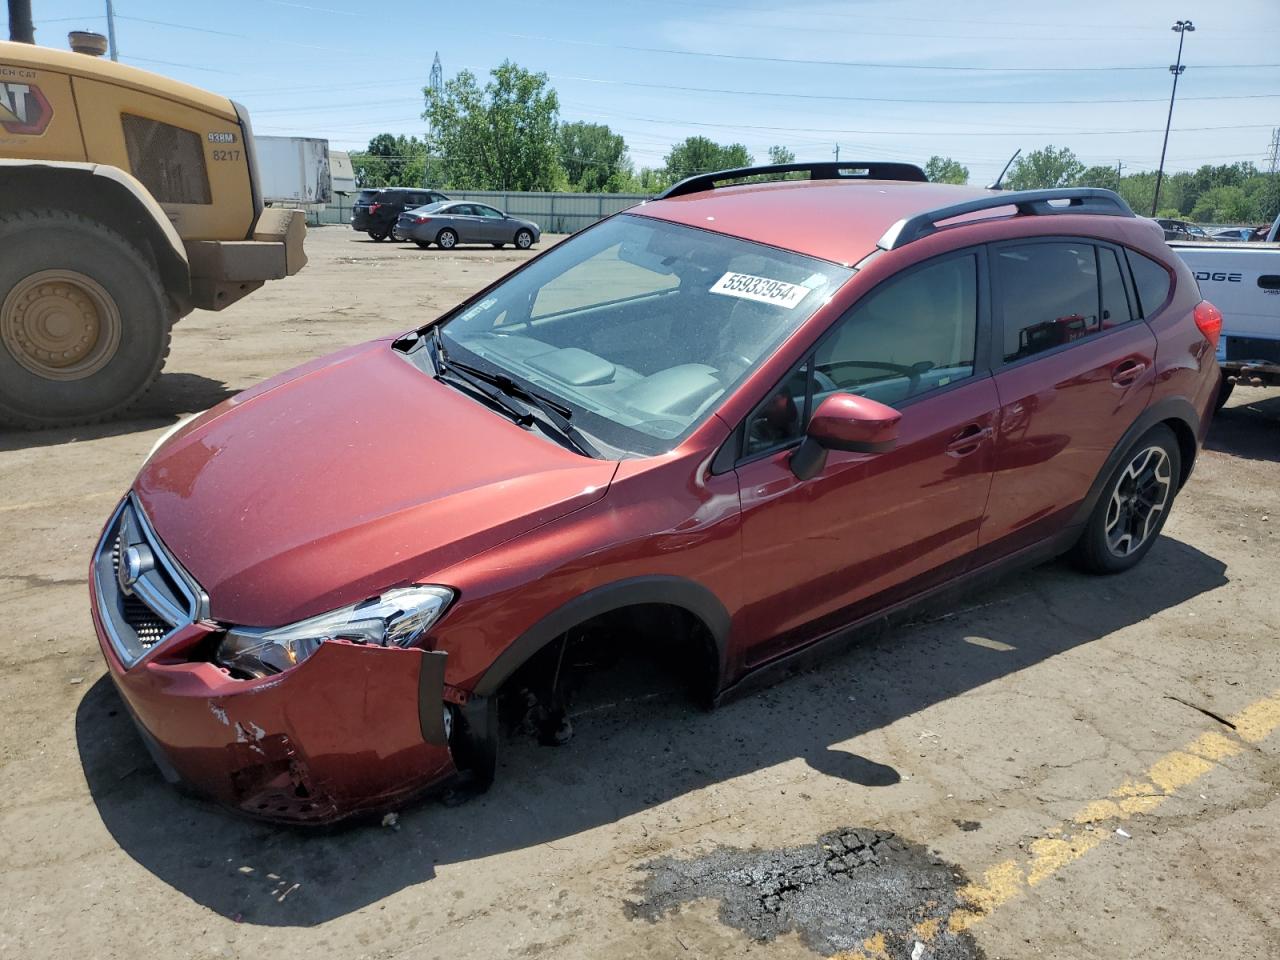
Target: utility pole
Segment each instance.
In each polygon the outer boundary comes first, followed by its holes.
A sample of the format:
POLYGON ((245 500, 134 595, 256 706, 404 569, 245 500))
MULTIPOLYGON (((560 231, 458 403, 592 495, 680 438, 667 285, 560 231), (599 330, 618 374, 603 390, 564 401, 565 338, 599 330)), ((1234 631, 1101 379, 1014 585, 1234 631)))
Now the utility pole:
POLYGON ((1116 171, 1116 190, 1119 191, 1122 180, 1122 170, 1124 165, 1122 161, 1117 160, 1116 171))
POLYGON ((1178 78, 1186 68, 1181 62, 1182 51, 1186 32, 1194 32, 1195 28, 1191 20, 1179 20, 1173 25, 1172 30, 1179 33, 1179 40, 1177 62, 1168 68, 1173 75, 1173 83, 1160 163, 1158 168, 1151 212, 1152 217, 1156 216, 1161 185, 1173 110, 1177 87, 1178 78))
POLYGON ((34 26, 32 18, 31 0, 9 0, 9 13, 10 41, 34 44, 34 26))
POLYGON ((1280 214, 1280 128, 1274 128, 1272 138, 1269 147, 1268 166, 1270 181, 1270 193, 1271 197, 1270 208, 1267 212, 1273 219, 1280 214))
POLYGON ((118 61, 118 53, 116 39, 113 0, 106 0, 106 11, 110 59, 113 61, 118 61))
POLYGON ((839 162, 840 147, 838 143, 834 146, 834 157, 836 162, 839 162))

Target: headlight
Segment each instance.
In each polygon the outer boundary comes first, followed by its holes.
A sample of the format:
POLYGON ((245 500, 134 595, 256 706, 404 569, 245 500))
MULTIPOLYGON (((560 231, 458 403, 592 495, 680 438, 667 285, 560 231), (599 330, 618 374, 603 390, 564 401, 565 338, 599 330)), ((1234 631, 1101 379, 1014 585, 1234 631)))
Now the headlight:
POLYGON ((343 639, 362 644, 407 646, 438 620, 454 596, 453 590, 440 586, 416 586, 391 590, 378 597, 281 628, 267 629, 231 627, 219 646, 215 659, 222 666, 256 677, 277 673, 299 664, 317 650, 325 640, 343 639))

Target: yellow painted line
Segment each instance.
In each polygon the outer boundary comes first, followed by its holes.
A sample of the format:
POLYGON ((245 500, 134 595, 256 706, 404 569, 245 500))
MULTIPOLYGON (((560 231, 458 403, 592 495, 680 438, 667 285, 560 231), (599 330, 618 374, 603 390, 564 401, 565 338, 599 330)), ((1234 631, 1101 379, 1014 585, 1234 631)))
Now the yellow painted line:
POLYGON ((5 513, 56 507, 76 502, 84 502, 108 498, 120 499, 123 495, 122 491, 114 490, 101 492, 59 497, 59 498, 0 505, 0 513, 5 513))
MULTIPOLYGON (((1280 727, 1280 689, 1270 696, 1255 702, 1228 720, 1236 727, 1230 734, 1211 730, 1156 760, 1139 778, 1126 780, 1110 794, 1081 808, 1068 820, 1046 831, 1046 835, 1031 842, 1022 858, 1008 859, 985 870, 981 879, 958 890, 961 905, 946 920, 946 929, 954 935, 966 930, 1018 896, 1025 890, 1036 886, 1103 843, 1110 832, 1089 827, 1100 822, 1120 824, 1137 814, 1151 812, 1176 792, 1195 782, 1227 759, 1243 752, 1247 746, 1259 745, 1280 727)), ((835 955, 840 960, 878 960, 886 955, 886 934, 879 933, 863 942, 862 949, 835 955)), ((927 946, 937 937, 942 925, 936 918, 917 923, 909 935, 927 946)))

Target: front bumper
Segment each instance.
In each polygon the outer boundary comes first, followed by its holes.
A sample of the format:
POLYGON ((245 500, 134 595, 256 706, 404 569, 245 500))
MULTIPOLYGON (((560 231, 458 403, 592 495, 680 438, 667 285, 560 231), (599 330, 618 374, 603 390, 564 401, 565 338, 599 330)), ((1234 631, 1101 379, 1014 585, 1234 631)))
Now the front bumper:
POLYGON ((185 243, 190 269, 190 281, 193 307, 211 310, 221 310, 262 286, 268 280, 282 279, 296 274, 308 263, 304 248, 306 232, 305 214, 299 210, 268 208, 263 211, 254 227, 251 239, 238 241, 193 240, 185 243))
POLYGON ((220 628, 206 619, 189 619, 147 645, 121 637, 122 588, 110 562, 122 515, 137 508, 129 497, 113 515, 96 552, 89 578, 94 626, 112 678, 166 780, 250 815, 285 822, 327 823, 362 812, 394 807, 455 772, 444 721, 444 654, 419 649, 327 643, 297 667, 272 677, 241 681, 207 659, 220 628))

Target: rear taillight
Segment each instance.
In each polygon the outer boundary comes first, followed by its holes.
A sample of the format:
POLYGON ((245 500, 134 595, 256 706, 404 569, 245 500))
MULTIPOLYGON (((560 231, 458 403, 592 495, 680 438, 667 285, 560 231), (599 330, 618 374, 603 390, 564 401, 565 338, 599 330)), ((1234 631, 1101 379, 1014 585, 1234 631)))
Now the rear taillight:
POLYGON ((381 205, 377 203, 371 203, 368 208, 368 212, 371 214, 375 213, 381 205))
POLYGON ((1221 334, 1223 318, 1219 309, 1207 300, 1202 300, 1194 309, 1194 320, 1201 333, 1210 344, 1212 348, 1216 350, 1221 334))
POLYGON ((425 224, 430 222, 430 218, 423 216, 417 216, 413 218, 413 222, 417 224, 425 224))

